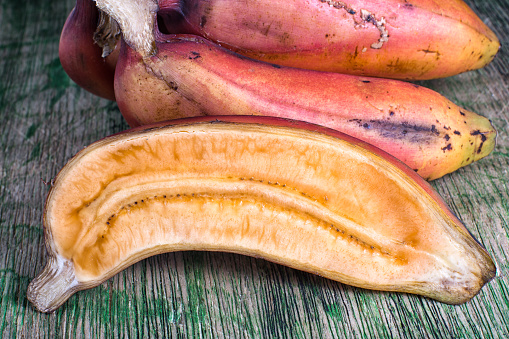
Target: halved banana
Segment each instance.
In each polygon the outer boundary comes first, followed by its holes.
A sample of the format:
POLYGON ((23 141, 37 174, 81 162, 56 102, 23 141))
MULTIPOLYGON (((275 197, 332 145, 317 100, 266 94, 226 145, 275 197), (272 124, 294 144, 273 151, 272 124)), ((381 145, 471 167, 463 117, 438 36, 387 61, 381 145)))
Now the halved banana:
POLYGON ((30 284, 27 296, 38 309, 45 312, 53 311, 76 291, 98 285, 133 263, 152 255, 169 251, 192 250, 226 251, 262 257, 268 260, 363 288, 420 294, 447 303, 462 303, 472 298, 495 273, 495 267, 489 256, 429 185, 410 169, 381 150, 335 131, 309 124, 281 119, 249 116, 223 117, 220 122, 211 117, 185 120, 168 124, 141 128, 108 137, 84 149, 70 161, 57 176, 46 203, 44 222, 49 258, 45 270, 30 284))

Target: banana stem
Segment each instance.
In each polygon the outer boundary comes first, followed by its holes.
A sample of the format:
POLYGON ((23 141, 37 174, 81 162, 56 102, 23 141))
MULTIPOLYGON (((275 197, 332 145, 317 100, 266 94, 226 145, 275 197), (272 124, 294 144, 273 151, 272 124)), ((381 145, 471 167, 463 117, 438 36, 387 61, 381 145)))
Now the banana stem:
POLYGON ((73 294, 78 290, 82 289, 74 274, 74 267, 71 261, 58 256, 50 256, 44 269, 39 276, 30 283, 27 292, 27 298, 39 311, 48 313, 54 311, 61 305, 73 294))
POLYGON ((158 5, 157 0, 96 0, 96 4, 98 8, 113 18, 119 25, 123 35, 124 40, 135 50, 143 56, 146 57, 156 54, 156 49, 155 40, 153 32, 156 19, 156 14, 158 10, 158 5))
POLYGON ((119 41, 121 37, 121 33, 120 28, 116 21, 112 19, 109 15, 100 10, 99 11, 99 18, 97 28, 93 35, 94 42, 102 48, 102 57, 105 58, 109 56, 117 47, 119 41))

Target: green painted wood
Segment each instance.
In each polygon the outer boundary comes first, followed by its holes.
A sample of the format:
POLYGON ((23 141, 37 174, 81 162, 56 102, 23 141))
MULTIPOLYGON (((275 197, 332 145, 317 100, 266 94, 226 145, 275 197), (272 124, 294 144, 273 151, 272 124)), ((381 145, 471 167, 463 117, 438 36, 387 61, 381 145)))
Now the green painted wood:
POLYGON ((58 58, 58 41, 61 28, 73 4, 72 0, 53 2, 0 0, 0 196, 0 338, 126 338, 149 337, 200 338, 224 337, 233 338, 335 338, 509 338, 509 137, 509 50, 509 0, 468 0, 469 4, 500 37, 503 46, 497 58, 486 68, 449 78, 419 83, 437 91, 466 108, 489 117, 499 132, 498 145, 489 157, 432 183, 454 211, 494 257, 499 274, 470 302, 460 306, 445 305, 416 296, 362 290, 254 258, 224 253, 189 252, 164 254, 147 259, 127 269, 98 287, 78 293, 53 314, 40 314, 26 300, 27 285, 42 268, 46 260, 42 227, 42 210, 49 182, 68 159, 80 149, 100 138, 127 128, 115 103, 92 96, 72 83, 60 66, 58 58))

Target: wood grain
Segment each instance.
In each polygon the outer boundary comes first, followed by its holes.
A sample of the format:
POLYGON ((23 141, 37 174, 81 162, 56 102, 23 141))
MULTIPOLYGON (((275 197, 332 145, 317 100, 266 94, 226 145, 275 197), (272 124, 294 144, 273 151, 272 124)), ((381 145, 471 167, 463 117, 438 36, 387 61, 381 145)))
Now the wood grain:
POLYGON ((138 263, 96 288, 78 293, 53 314, 40 314, 26 300, 27 285, 42 268, 46 260, 42 227, 42 210, 49 183, 66 161, 80 149, 98 139, 127 128, 115 103, 95 97, 73 84, 62 69, 58 59, 58 41, 61 28, 74 3, 70 0, 56 2, 0 0, 0 80, 0 285, 0 338, 126 338, 149 337, 202 338, 311 338, 509 338, 509 137, 509 30, 509 0, 469 0, 468 3, 500 38, 503 46, 495 60, 487 68, 444 79, 418 83, 437 91, 464 107, 490 118, 499 132, 497 148, 489 157, 431 183, 497 262, 498 274, 472 301, 460 306, 450 306, 415 296, 362 290, 254 258, 225 253, 188 252, 163 254, 138 263))

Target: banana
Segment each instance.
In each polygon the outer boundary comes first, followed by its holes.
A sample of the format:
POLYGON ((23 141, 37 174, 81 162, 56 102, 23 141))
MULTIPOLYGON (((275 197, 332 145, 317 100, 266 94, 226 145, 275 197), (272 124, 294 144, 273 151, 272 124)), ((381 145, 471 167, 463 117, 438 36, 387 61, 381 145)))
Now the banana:
POLYGON ((234 53, 198 36, 188 35, 165 35, 157 32, 156 46, 157 55, 144 58, 124 43, 121 47, 115 78, 115 94, 120 111, 131 126, 143 125, 171 119, 204 115, 266 115, 306 121, 338 130, 375 145, 403 161, 425 179, 433 180, 484 157, 492 151, 495 145, 496 132, 488 119, 459 107, 438 93, 427 88, 397 80, 362 77, 284 67, 253 60, 234 53))
POLYGON ((360 75, 413 80, 444 77, 483 67, 491 61, 498 51, 500 44, 496 36, 462 0, 448 0, 439 4, 432 0, 410 1, 353 1, 349 3, 331 0, 281 2, 270 0, 258 0, 246 2, 231 0, 139 0, 78 0, 65 25, 60 42, 60 59, 65 70, 76 83, 96 95, 115 101, 112 82, 117 52, 106 58, 110 51, 106 47, 106 54, 91 39, 95 32, 96 40, 109 39, 110 50, 116 41, 109 33, 119 34, 115 23, 119 23, 129 44, 144 56, 155 53, 152 29, 157 11, 160 25, 166 32, 198 34, 249 57, 282 65, 300 68, 360 75), (100 8, 102 26, 98 34, 104 33, 108 36, 97 39, 98 13, 94 3, 100 8))
POLYGON ((385 0, 351 0, 347 1, 327 0, 295 0, 291 1, 257 0, 246 1, 228 0, 159 0, 159 21, 166 33, 187 33, 199 35, 249 57, 286 66, 359 75, 403 79, 430 79, 451 76, 459 73, 484 67, 493 59, 500 47, 499 39, 462 0, 385 0))
POLYGON ((101 97, 115 101, 113 83, 114 75, 119 49, 115 48, 117 39, 113 36, 107 35, 103 37, 101 27, 115 25, 114 23, 104 22, 108 20, 109 16, 105 15, 101 16, 93 0, 77 0, 75 6, 69 15, 62 30, 59 45, 59 57, 63 68, 72 80, 77 84, 86 90, 101 97), (103 44, 98 44, 98 42, 103 42, 103 44))
POLYGON ((108 137, 85 148, 66 164, 56 178, 47 199, 44 216, 45 238, 49 256, 46 268, 28 285, 27 298, 42 312, 53 312, 75 292, 98 285, 133 263, 149 256, 168 251, 195 250, 226 251, 255 256, 362 288, 419 294, 446 303, 457 304, 469 301, 495 274, 494 262, 428 183, 399 161, 373 146, 336 131, 307 123, 268 117, 231 116, 187 119, 135 129, 108 137))

